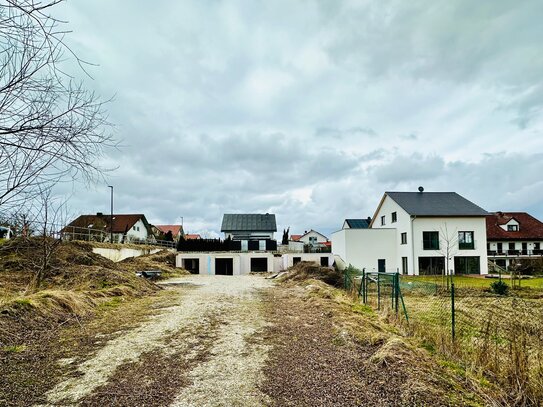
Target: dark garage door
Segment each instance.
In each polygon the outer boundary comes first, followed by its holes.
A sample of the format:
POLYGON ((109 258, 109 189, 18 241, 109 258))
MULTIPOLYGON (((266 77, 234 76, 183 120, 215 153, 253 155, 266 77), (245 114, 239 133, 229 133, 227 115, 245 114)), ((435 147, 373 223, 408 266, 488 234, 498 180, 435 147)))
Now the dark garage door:
POLYGON ((216 258, 215 261, 215 274, 218 275, 233 275, 233 258, 216 258))
POLYGON ((264 257, 258 257, 256 258, 251 258, 251 272, 267 272, 268 270, 268 259, 264 257))

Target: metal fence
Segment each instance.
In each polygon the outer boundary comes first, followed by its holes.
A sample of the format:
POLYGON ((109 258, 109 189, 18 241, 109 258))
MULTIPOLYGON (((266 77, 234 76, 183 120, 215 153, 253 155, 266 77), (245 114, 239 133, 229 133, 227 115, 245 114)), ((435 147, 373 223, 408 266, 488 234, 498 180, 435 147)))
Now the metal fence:
POLYGON ((400 327, 405 334, 421 338, 423 346, 431 352, 436 352, 446 356, 467 372, 489 379, 504 389, 502 403, 509 405, 541 405, 543 400, 543 301, 536 290, 523 297, 511 291, 506 295, 499 295, 451 276, 436 279, 433 283, 415 276, 406 276, 395 273, 375 273, 348 267, 344 275, 345 288, 362 302, 375 310, 390 322, 400 327))

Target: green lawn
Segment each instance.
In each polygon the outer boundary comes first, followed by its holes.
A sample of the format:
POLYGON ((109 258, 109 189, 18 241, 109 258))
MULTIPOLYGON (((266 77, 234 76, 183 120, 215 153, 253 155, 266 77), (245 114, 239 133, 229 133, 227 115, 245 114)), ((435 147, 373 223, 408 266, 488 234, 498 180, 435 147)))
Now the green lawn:
MULTIPOLYGON (((488 288, 492 282, 497 281, 497 278, 489 278, 465 276, 453 276, 455 286, 460 287, 483 288, 488 288)), ((416 282, 418 281, 435 283, 439 285, 446 284, 446 280, 441 276, 402 276, 402 281, 411 281, 416 282)), ((537 289, 543 289, 543 277, 536 278, 524 279, 520 282, 520 287, 527 287, 537 289)), ((510 280, 507 278, 502 279, 510 286, 510 280)))

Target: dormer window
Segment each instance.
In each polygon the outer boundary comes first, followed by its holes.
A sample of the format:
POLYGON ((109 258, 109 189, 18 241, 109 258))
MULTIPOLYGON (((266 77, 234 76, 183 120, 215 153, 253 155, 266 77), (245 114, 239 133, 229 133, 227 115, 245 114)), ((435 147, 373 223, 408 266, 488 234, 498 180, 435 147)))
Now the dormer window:
POLYGON ((513 224, 509 225, 507 225, 507 231, 514 232, 519 230, 519 225, 513 224))

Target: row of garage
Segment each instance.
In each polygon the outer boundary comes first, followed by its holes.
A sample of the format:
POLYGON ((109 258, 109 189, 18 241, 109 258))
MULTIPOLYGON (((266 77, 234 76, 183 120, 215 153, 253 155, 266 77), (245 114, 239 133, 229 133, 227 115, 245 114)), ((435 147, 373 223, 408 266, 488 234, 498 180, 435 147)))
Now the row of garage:
POLYGON ((304 261, 314 262, 322 266, 327 267, 332 266, 334 262, 333 254, 327 253, 293 253, 279 254, 255 252, 247 252, 243 253, 178 253, 176 259, 176 266, 187 270, 193 274, 222 275, 239 275, 248 274, 252 272, 276 272, 284 270, 299 262, 304 261))

